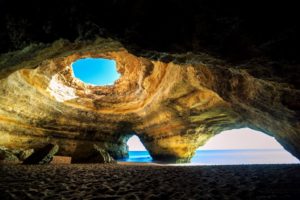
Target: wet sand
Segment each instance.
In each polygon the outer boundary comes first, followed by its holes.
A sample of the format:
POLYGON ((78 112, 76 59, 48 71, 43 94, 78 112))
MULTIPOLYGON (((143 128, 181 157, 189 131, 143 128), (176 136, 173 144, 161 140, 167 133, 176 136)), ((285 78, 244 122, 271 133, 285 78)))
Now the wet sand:
POLYGON ((104 199, 161 199, 165 200, 170 199, 226 199, 230 200, 237 199, 299 199, 300 193, 300 165, 256 165, 222 166, 169 166, 138 164, 130 164, 109 165, 94 164, 82 165, 52 165, 42 166, 4 165, 0 166, 0 199, 104 199))

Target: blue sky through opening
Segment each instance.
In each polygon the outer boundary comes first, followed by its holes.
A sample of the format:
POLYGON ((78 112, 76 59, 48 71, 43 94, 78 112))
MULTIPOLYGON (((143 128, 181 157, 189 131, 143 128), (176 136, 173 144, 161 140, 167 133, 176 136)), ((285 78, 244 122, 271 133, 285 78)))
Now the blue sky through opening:
POLYGON ((120 75, 117 71, 116 66, 116 62, 113 60, 101 58, 83 58, 85 59, 80 59, 74 62, 72 65, 74 76, 79 79, 85 83, 99 86, 108 85, 112 85, 118 78, 119 80, 120 75))
POLYGON ((129 146, 129 151, 147 151, 146 149, 140 140, 138 136, 134 135, 127 141, 128 148, 129 146))

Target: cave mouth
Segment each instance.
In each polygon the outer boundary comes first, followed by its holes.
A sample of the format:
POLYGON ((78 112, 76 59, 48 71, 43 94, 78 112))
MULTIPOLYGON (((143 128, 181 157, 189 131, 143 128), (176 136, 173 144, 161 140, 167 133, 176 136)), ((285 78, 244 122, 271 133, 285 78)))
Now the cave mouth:
POLYGON ((152 158, 151 156, 137 135, 134 135, 130 137, 127 142, 128 150, 128 158, 127 158, 122 161, 129 162, 152 162, 152 158))
POLYGON ((253 130, 249 128, 243 128, 241 129, 234 129, 222 132, 208 140, 204 146, 198 148, 195 155, 191 160, 191 164, 210 165, 229 165, 252 164, 291 164, 300 163, 298 159, 292 155, 287 151, 277 142, 275 138, 268 135, 262 132, 253 130))
POLYGON ((84 59, 79 59, 72 63, 72 67, 74 75, 74 77, 78 79, 87 84, 92 84, 90 85, 99 86, 112 85, 116 82, 115 81, 119 79, 120 75, 117 70, 116 65, 116 61, 110 59, 100 58, 82 58, 84 59))

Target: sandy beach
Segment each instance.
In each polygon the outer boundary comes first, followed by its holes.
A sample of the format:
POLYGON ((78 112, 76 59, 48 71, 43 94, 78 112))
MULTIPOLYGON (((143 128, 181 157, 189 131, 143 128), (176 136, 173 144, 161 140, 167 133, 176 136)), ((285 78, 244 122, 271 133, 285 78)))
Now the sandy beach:
POLYGON ((297 199, 300 194, 300 165, 263 165, 217 166, 168 166, 127 163, 126 165, 122 164, 112 165, 90 164, 76 165, 49 165, 45 166, 37 165, 26 166, 22 165, 4 165, 0 166, 0 199, 104 199, 202 199, 292 199, 297 199))

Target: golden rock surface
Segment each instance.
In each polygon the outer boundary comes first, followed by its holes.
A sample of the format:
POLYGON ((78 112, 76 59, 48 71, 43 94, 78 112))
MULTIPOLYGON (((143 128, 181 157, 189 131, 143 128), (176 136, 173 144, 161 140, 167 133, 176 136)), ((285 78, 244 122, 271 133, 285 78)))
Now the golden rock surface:
POLYGON ((100 38, 92 42, 82 42, 72 43, 62 40, 57 41, 51 45, 32 45, 20 51, 5 54, 0 56, 0 146, 5 146, 11 148, 37 148, 51 142, 60 145, 59 155, 78 159, 82 158, 92 149, 93 143, 103 147, 115 158, 120 158, 126 156, 127 152, 126 142, 132 134, 138 135, 154 159, 161 160, 188 161, 193 155, 196 149, 203 144, 211 137, 224 130, 242 127, 248 127, 262 131, 273 136, 289 151, 299 158, 300 152, 300 127, 298 111, 300 100, 300 92, 286 84, 257 78, 249 73, 244 69, 240 69, 205 54, 170 54, 151 52, 146 56, 137 56, 130 53, 118 42, 100 38), (78 59, 86 57, 107 58, 115 60, 117 64, 117 69, 121 76, 112 86, 96 86, 85 84, 73 76, 71 64, 78 59))

